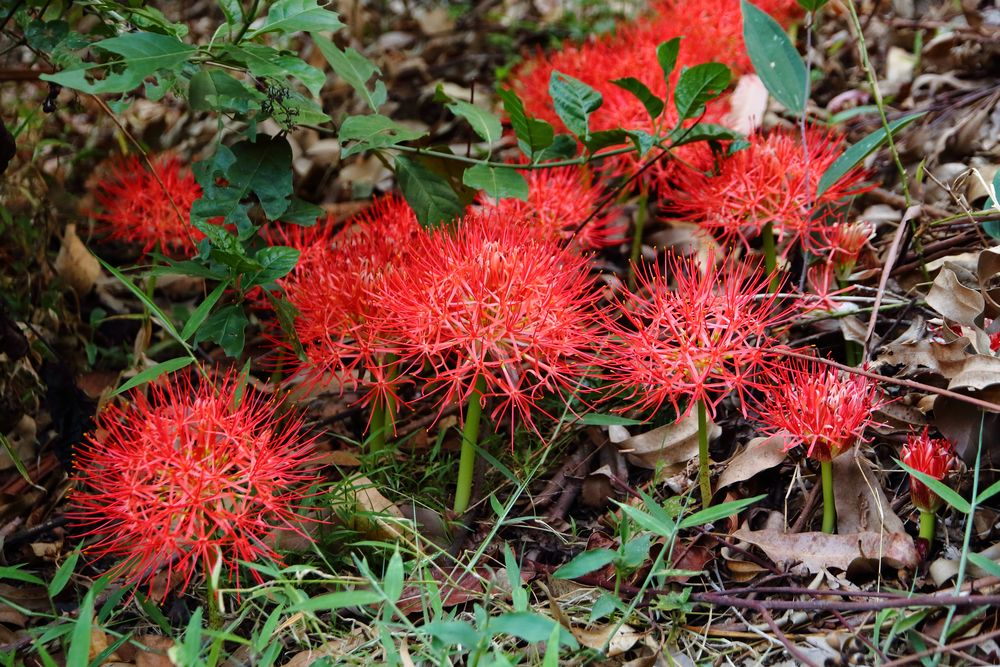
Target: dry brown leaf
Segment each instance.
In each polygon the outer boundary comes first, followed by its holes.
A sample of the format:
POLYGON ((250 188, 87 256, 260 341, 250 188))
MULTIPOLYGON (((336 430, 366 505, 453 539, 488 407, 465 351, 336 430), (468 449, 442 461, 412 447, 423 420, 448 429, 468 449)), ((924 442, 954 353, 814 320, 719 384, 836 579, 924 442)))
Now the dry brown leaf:
POLYGON ((987 400, 996 400, 983 395, 984 390, 1000 385, 1000 357, 981 355, 971 355, 966 358, 959 371, 954 374, 949 383, 948 389, 965 393, 974 393, 978 397, 987 400))
POLYGON ((318 647, 299 652, 283 665, 283 667, 308 667, 323 658, 341 658, 349 654, 368 640, 363 633, 357 631, 342 637, 329 641, 318 647))
POLYGON ((354 495, 354 509, 357 513, 354 517, 354 528, 379 539, 400 539, 404 534, 404 518, 398 507, 379 492, 372 481, 366 477, 355 477, 351 482, 354 495))
MULTIPOLYGON (((33 418, 25 413, 12 430, 6 434, 7 441, 15 454, 21 462, 28 461, 34 456, 37 432, 37 425, 33 418)), ((14 466, 14 462, 6 448, 0 450, 0 470, 6 470, 14 466)))
MULTIPOLYGON (((626 439, 615 443, 621 452, 635 465, 653 470, 662 465, 666 471, 674 471, 685 466, 698 455, 698 426, 697 415, 693 411, 678 421, 626 439)), ((710 421, 709 426, 709 439, 719 437, 722 429, 710 421)))
POLYGON ((748 480, 760 472, 776 467, 786 460, 783 438, 778 435, 766 438, 760 437, 750 440, 741 452, 729 460, 718 481, 718 489, 740 482, 748 480))
POLYGON ((768 103, 768 92, 761 80, 756 74, 748 74, 740 77, 736 87, 730 97, 730 111, 725 118, 725 125, 731 129, 748 136, 761 127, 768 103))
MULTIPOLYGON (((928 572, 935 583, 939 588, 958 574, 960 563, 958 559, 939 558, 931 563, 928 572)), ((982 557, 995 561, 1000 561, 1000 542, 978 553, 982 557)), ((971 562, 969 562, 967 576, 984 577, 989 574, 971 562)))
POLYGON ((101 267, 97 259, 86 247, 77 235, 75 224, 68 224, 65 229, 61 246, 54 265, 56 271, 65 283, 81 296, 89 292, 95 283, 101 272, 101 267))
POLYGON ((626 624, 610 623, 606 625, 587 628, 571 627, 570 631, 579 643, 591 649, 601 651, 607 644, 607 651, 605 655, 610 658, 621 655, 628 651, 642 638, 643 634, 626 624))
POLYGON ((752 531, 745 528, 741 528, 732 534, 735 539, 744 541, 758 547, 776 564, 801 563, 808 571, 819 572, 827 568, 834 568, 845 571, 857 559, 882 559, 892 567, 912 568, 917 565, 918 559, 912 538, 904 533, 882 534, 875 532, 830 535, 817 532, 790 534, 775 530, 752 531))
POLYGON ((174 664, 167 655, 167 651, 174 645, 174 641, 167 637, 152 635, 136 637, 136 641, 147 648, 144 650, 138 650, 134 660, 136 667, 173 667, 174 664))
POLYGON ((837 517, 837 531, 842 534, 862 533, 866 532, 905 533, 904 524, 892 510, 890 504, 883 491, 881 481, 877 479, 867 460, 848 456, 841 456, 833 461, 833 472, 836 483, 834 489, 837 517))
POLYGON ((983 297, 978 291, 967 287, 961 283, 955 271, 951 268, 946 266, 938 274, 926 298, 927 304, 947 319, 968 326, 975 326, 975 320, 983 311, 985 307, 985 301, 983 297))

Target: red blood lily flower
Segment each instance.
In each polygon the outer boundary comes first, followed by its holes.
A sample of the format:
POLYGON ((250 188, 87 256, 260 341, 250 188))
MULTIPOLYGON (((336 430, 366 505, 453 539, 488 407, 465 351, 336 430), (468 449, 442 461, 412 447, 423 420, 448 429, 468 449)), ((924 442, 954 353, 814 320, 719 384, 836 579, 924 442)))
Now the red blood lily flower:
POLYGON ((524 221, 506 219, 495 213, 469 215, 452 228, 442 228, 417 238, 409 255, 407 270, 389 273, 374 295, 383 335, 397 344, 401 367, 427 382, 428 393, 437 393, 441 409, 454 403, 464 404, 478 392, 487 400, 498 399, 492 417, 519 418, 533 429, 532 413, 544 395, 576 389, 600 336, 592 308, 598 296, 588 275, 586 260, 550 240, 524 234, 524 221))
POLYGON ((393 394, 391 378, 386 377, 385 356, 395 350, 379 333, 377 312, 380 304, 372 297, 383 280, 407 262, 423 233, 411 208, 402 198, 391 196, 378 201, 335 233, 318 232, 310 244, 304 245, 298 266, 278 283, 285 289, 288 300, 299 312, 294 328, 305 352, 306 362, 300 366, 300 374, 310 383, 338 382, 342 388, 362 384, 372 390, 369 396, 393 394))
POLYGON ((777 241, 785 243, 785 253, 797 239, 811 248, 810 234, 828 223, 815 213, 870 188, 864 185, 866 174, 862 169, 854 169, 816 198, 820 178, 841 152, 842 140, 833 134, 811 128, 807 133, 808 155, 804 151, 799 138, 795 133, 775 132, 767 135, 757 134, 750 137, 750 146, 725 158, 716 173, 709 175, 691 170, 677 170, 674 199, 668 210, 698 224, 725 244, 740 242, 748 248, 750 240, 756 238, 768 223, 772 224, 777 241))
POLYGON ((190 224, 191 205, 202 196, 202 191, 190 169, 183 167, 177 156, 161 155, 151 159, 155 175, 138 156, 124 157, 115 162, 106 176, 98 181, 92 192, 101 209, 93 214, 107 238, 142 245, 142 253, 148 253, 158 245, 161 252, 174 256, 190 257, 196 253, 196 243, 204 236, 190 224))
POLYGON ((671 404, 679 416, 687 413, 696 402, 703 402, 712 416, 720 401, 735 390, 742 398, 745 390, 757 386, 776 354, 776 344, 769 331, 773 327, 786 323, 794 311, 778 309, 774 295, 766 293, 770 277, 759 269, 725 260, 721 269, 711 257, 706 268, 701 268, 696 260, 667 256, 663 271, 656 267, 636 270, 637 288, 635 292, 626 291, 620 306, 622 321, 612 326, 620 342, 608 363, 607 372, 613 383, 633 402, 630 407, 656 411, 665 403, 671 404), (677 283, 671 290, 668 275, 677 283))
POLYGON ((312 442, 301 434, 301 418, 280 419, 275 406, 251 391, 242 389, 237 375, 227 375, 217 387, 205 381, 195 388, 186 376, 174 375, 162 384, 150 385, 148 395, 135 389, 126 403, 113 405, 98 414, 96 430, 78 452, 76 480, 80 487, 71 498, 70 519, 97 540, 86 549, 89 556, 122 559, 111 572, 152 588, 152 578, 163 567, 167 572, 167 588, 186 589, 198 571, 209 572, 221 556, 224 575, 238 583, 238 561, 281 560, 268 541, 275 530, 289 530, 304 536, 298 524, 308 518, 301 514, 301 503, 308 493, 306 487, 317 477, 311 459, 312 442))
POLYGON ((861 252, 875 233, 875 226, 864 220, 851 223, 840 222, 827 225, 819 230, 820 239, 812 244, 820 251, 833 266, 839 281, 846 281, 854 269, 861 252))
POLYGON ((791 359, 781 366, 774 375, 771 386, 757 409, 759 418, 767 431, 785 436, 785 451, 799 445, 806 447, 808 456, 821 462, 830 462, 863 438, 865 428, 874 424, 873 412, 884 403, 880 389, 872 379, 858 374, 841 373, 833 367, 791 359))
POLYGON ((563 242, 582 250, 598 249, 620 243, 626 227, 613 210, 602 212, 584 224, 600 203, 602 192, 588 171, 577 167, 529 170, 525 175, 529 188, 528 200, 504 199, 497 202, 484 194, 480 196, 480 203, 488 210, 496 209, 495 218, 523 222, 543 240, 563 242))
MULTIPOLYGON (((930 438, 927 426, 921 434, 910 434, 901 452, 903 462, 910 467, 937 480, 942 480, 955 463, 954 446, 949 440, 942 438, 930 438)), ((943 503, 940 497, 912 474, 910 480, 911 499, 916 508, 925 512, 936 512, 943 503)))

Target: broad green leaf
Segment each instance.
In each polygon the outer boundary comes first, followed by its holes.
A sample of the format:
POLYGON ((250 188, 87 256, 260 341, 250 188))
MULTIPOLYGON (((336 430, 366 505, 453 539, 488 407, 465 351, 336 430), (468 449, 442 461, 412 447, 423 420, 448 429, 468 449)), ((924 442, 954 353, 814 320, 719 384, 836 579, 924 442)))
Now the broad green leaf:
POLYGON ((348 116, 342 123, 338 137, 341 144, 341 157, 346 157, 367 150, 394 146, 403 142, 415 140, 426 135, 424 131, 409 129, 390 118, 379 114, 348 116))
POLYGON ((385 84, 379 77, 382 72, 369 60, 351 47, 343 51, 330 40, 320 35, 314 35, 313 39, 333 70, 359 93, 373 111, 377 111, 385 102, 387 98, 387 92, 385 84), (374 83, 369 89, 368 82, 373 76, 377 77, 374 83))
POLYGON ((308 227, 316 224, 319 218, 324 216, 324 208, 310 203, 296 197, 292 197, 288 209, 281 215, 280 220, 282 222, 295 224, 308 227))
POLYGON ((523 175, 516 170, 507 168, 496 168, 481 163, 472 166, 463 173, 463 183, 467 186, 482 190, 490 197, 494 199, 514 198, 524 201, 528 200, 529 190, 528 184, 523 175))
POLYGON ((691 143, 702 141, 732 141, 742 137, 739 133, 720 125, 709 123, 697 123, 689 127, 677 128, 670 133, 670 146, 676 147, 691 143))
POLYGON ((674 70, 678 58, 681 38, 676 37, 658 45, 657 50, 657 58, 663 74, 664 81, 670 86, 670 78, 674 70))
POLYGON ((654 121, 659 117, 663 110, 665 105, 663 100, 654 95, 646 85, 638 79, 633 77, 627 77, 618 79, 611 80, 611 83, 629 92, 639 100, 643 105, 651 119, 654 121))
POLYGON ((448 109, 456 115, 466 119, 478 136, 491 145, 497 142, 502 137, 502 126, 500 120, 492 113, 473 104, 459 100, 457 100, 448 105, 448 109))
POLYGON ((619 129, 608 130, 592 132, 584 141, 585 146, 590 153, 596 153, 602 149, 625 144, 629 141, 629 135, 625 130, 619 129))
POLYGON ((674 103, 679 115, 680 120, 696 117, 703 113, 704 105, 709 101, 722 94, 731 81, 731 72, 726 66, 718 63, 703 63, 682 71, 674 92, 674 103))
POLYGON ((207 319, 197 332, 196 342, 209 341, 217 343, 229 357, 238 358, 242 353, 245 342, 245 330, 249 323, 242 309, 234 304, 222 308, 207 319))
POLYGON ((768 91, 790 112, 797 115, 804 113, 808 92, 808 84, 805 64, 784 29, 765 12, 746 0, 741 0, 743 19, 743 35, 747 50, 755 70, 768 91))
POLYGON ((295 605, 290 606, 286 611, 289 615, 301 612, 332 611, 349 607, 370 605, 382 601, 382 596, 377 592, 370 590, 354 590, 352 591, 342 591, 315 596, 295 605))
POLYGON ((265 96, 255 89, 247 87, 244 83, 224 72, 215 68, 199 70, 191 79, 188 88, 188 100, 190 108, 195 111, 213 110, 217 112, 232 112, 245 114, 258 108, 265 96))
POLYGON ((186 340, 190 339, 191 337, 201 325, 224 292, 229 285, 228 280, 217 286, 198 306, 194 311, 186 323, 181 332, 181 336, 186 340))
POLYGON ((89 665, 89 657, 91 646, 93 613, 96 590, 92 588, 86 594, 79 608, 77 617, 73 622, 73 628, 70 636, 69 645, 66 655, 66 665, 89 665))
POLYGON ((263 268, 257 273, 248 277, 248 285, 265 285, 271 283, 288 274, 297 264, 300 254, 299 250, 291 247, 281 246, 270 246, 261 249, 255 254, 254 259, 263 268))
POLYGON ((565 134, 559 134, 554 136, 552 143, 534 157, 538 163, 543 163, 548 161, 569 159, 576 156, 579 148, 577 141, 571 135, 565 134))
POLYGON ((404 583, 404 569, 401 555, 397 547, 390 559, 382 583, 382 588, 388 602, 395 604, 402 594, 404 583))
MULTIPOLYGON (((23 564, 13 566, 8 566, 0 567, 0 580, 5 580, 18 581, 40 586, 45 586, 45 582, 38 577, 28 572, 22 570, 23 564)), ((73 553, 78 555, 78 550, 73 553)), ((74 557, 71 554, 70 558, 74 557)))
POLYGON ((154 380, 162 375, 174 372, 189 365, 194 362, 194 358, 190 357, 178 357, 154 365, 140 372, 113 391, 112 396, 120 394, 133 388, 154 380))
POLYGON ((713 522, 730 516, 736 514, 751 505, 766 497, 766 494, 753 497, 732 501, 709 507, 683 518, 680 522, 680 529, 689 528, 713 522))
POLYGON ((554 130, 550 124, 542 120, 529 116, 524 109, 523 103, 513 90, 502 89, 498 92, 512 127, 518 139, 519 146, 524 154, 530 159, 534 159, 536 154, 552 145, 554 136, 554 130))
POLYGON ((574 579, 585 575, 602 568, 613 562, 616 557, 617 553, 608 549, 595 549, 580 553, 567 563, 556 570, 551 576, 560 579, 574 579))
POLYGON ((420 224, 425 227, 433 227, 450 221, 463 213, 464 209, 457 195, 447 180, 442 176, 430 170, 416 160, 403 156, 397 156, 395 160, 395 171, 397 182, 404 197, 414 211, 420 224))
POLYGON ((603 100, 601 94, 590 86, 572 77, 554 70, 550 78, 549 91, 556 112, 568 130, 578 137, 585 138, 590 135, 589 126, 589 118, 592 113, 601 107, 603 100))
POLYGON ((243 22, 244 16, 242 6, 240 0, 219 0, 219 5, 222 10, 226 20, 227 25, 231 29, 243 22))
POLYGON ((80 549, 76 548, 56 571, 48 585, 49 598, 53 598, 61 593, 76 569, 76 565, 80 558, 80 549))
POLYGON ((998 480, 980 493, 975 504, 980 505, 986 502, 998 493, 1000 493, 1000 480, 998 480))
POLYGON ((618 565, 633 569, 637 568, 648 559, 652 540, 652 536, 648 533, 644 533, 629 540, 623 545, 618 565))
POLYGON ((314 96, 319 94, 326 80, 326 74, 297 56, 282 52, 271 47, 244 41, 239 45, 226 45, 224 52, 229 58, 246 66, 253 75, 260 77, 269 77, 280 79, 291 77, 299 80, 314 96))
POLYGON ((88 93, 98 94, 128 92, 140 86, 146 78, 159 70, 176 70, 196 52, 196 47, 184 43, 173 36, 147 32, 130 32, 94 43, 92 47, 121 56, 121 60, 102 64, 88 64, 80 68, 67 70, 52 74, 41 74, 42 79, 88 93), (85 75, 90 68, 119 66, 122 71, 109 71, 103 79, 91 81, 85 75))
POLYGON ((251 40, 260 35, 272 32, 289 33, 287 32, 304 31, 314 33, 322 31, 337 31, 344 25, 339 19, 337 13, 320 6, 316 0, 279 0, 271 5, 263 26, 248 33, 246 38, 251 40))
POLYGON ((465 649, 470 650, 477 646, 481 639, 480 635, 469 623, 452 620, 436 620, 422 626, 417 630, 438 640, 448 646, 460 645, 465 649))
MULTIPOLYGON (((858 165, 870 154, 886 142, 888 137, 884 127, 880 127, 850 147, 827 168, 819 182, 816 197, 820 197, 833 185, 852 169, 858 165)), ((897 119, 889 124, 889 129, 893 136, 901 129, 924 115, 923 112, 897 119)))
POLYGON ((657 137, 644 131, 638 130, 630 130, 625 132, 631 140, 638 152, 638 157, 643 158, 657 143, 657 137))
POLYGON ((797 0, 798 4, 805 10, 810 12, 814 12, 820 9, 827 4, 828 0, 797 0))
POLYGON ((992 559, 975 552, 970 551, 967 555, 969 561, 974 565, 978 567, 991 576, 996 577, 1000 577, 1000 563, 992 559))
POLYGON ((911 475, 915 477, 922 482, 933 492, 950 506, 964 514, 969 514, 972 510, 971 504, 955 491, 942 482, 923 472, 915 470, 901 461, 896 460, 897 464, 911 475))
POLYGON ((579 421, 581 425, 600 426, 620 425, 623 426, 634 426, 642 424, 644 422, 637 420, 623 417, 618 415, 604 414, 590 412, 583 415, 579 421))
POLYGON ((542 667, 558 667, 560 658, 560 644, 559 640, 562 630, 560 624, 553 624, 550 634, 546 643, 546 648, 542 663, 542 667))
MULTIPOLYGON (((494 634, 500 633, 510 635, 531 643, 536 642, 546 641, 552 632, 553 628, 559 625, 553 620, 539 613, 527 612, 509 612, 490 619, 488 626, 489 631, 494 634)), ((575 649, 579 646, 572 634, 563 629, 560 633, 560 643, 575 649)))
POLYGON ((621 507, 624 514, 642 528, 662 537, 672 538, 676 532, 677 527, 675 523, 665 517, 655 517, 635 507, 614 501, 621 507))

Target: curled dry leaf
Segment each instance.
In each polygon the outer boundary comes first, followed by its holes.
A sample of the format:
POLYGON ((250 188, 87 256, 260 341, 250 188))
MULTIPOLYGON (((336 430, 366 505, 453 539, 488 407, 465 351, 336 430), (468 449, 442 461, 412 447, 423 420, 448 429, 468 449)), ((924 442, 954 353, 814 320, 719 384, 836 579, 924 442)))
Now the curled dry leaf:
POLYGON ((743 527, 733 533, 733 537, 758 547, 776 564, 800 563, 810 572, 820 572, 827 568, 834 568, 845 571, 858 559, 881 559, 893 568, 914 568, 918 561, 913 539, 905 533, 890 533, 867 532, 831 535, 815 532, 791 534, 771 529, 753 531, 743 527))
POLYGON ((966 326, 974 326, 976 318, 980 315, 985 307, 985 301, 982 295, 977 291, 964 286, 953 269, 946 266, 938 273, 926 298, 927 304, 947 319, 966 326))
POLYGON ((904 533, 905 529, 902 520, 892 511, 891 506, 883 491, 883 484, 875 475, 868 461, 862 458, 846 456, 841 456, 833 461, 833 475, 837 482, 834 488, 835 500, 837 511, 837 531, 842 534, 861 533, 870 531, 889 533, 904 533))
MULTIPOLYGON (((958 559, 939 558, 931 563, 928 571, 935 584, 940 587, 944 585, 950 580, 957 576, 960 564, 958 559)), ((1000 542, 978 553, 978 555, 990 560, 996 561, 1000 560, 1000 542)), ((985 577, 989 574, 973 563, 968 563, 969 570, 966 577, 985 577)))
POLYGON ((727 486, 750 479, 755 475, 763 471, 776 467, 786 460, 783 439, 779 434, 767 438, 758 437, 749 441, 743 450, 728 462, 718 481, 718 488, 721 489, 727 486))
POLYGON ((57 273, 78 295, 84 295, 93 287, 101 272, 100 264, 96 258, 86 247, 77 234, 75 224, 68 224, 65 230, 61 246, 54 265, 57 273))
POLYGON ((628 651, 642 638, 643 634, 626 624, 610 623, 606 625, 587 628, 571 627, 570 631, 580 644, 597 651, 606 650, 605 654, 609 659, 623 654, 628 651))
MULTIPOLYGON (((630 437, 615 443, 621 452, 635 465, 653 470, 662 465, 667 473, 676 472, 697 456, 698 448, 698 425, 696 412, 692 411, 689 415, 674 423, 662 426, 638 435, 630 437)), ((709 422, 709 439, 717 438, 721 433, 721 428, 713 422, 709 422)))

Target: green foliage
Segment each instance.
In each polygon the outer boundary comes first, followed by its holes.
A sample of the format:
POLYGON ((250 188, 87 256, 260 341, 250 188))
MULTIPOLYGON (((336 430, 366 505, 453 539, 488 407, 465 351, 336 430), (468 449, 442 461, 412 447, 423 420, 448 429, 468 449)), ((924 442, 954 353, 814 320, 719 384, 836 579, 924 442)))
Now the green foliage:
MULTIPOLYGON (((864 159, 887 141, 889 136, 885 129, 880 127, 850 147, 828 167, 822 176, 818 184, 816 197, 820 196, 853 168, 861 164, 864 159)), ((889 124, 889 132, 893 135, 904 127, 923 116, 924 112, 909 115, 896 120, 889 124)))
POLYGON ((718 63, 704 63, 684 70, 681 74, 676 88, 674 92, 674 103, 681 121, 702 115, 706 103, 722 94, 731 81, 731 72, 726 66, 718 63))
POLYGON ((804 113, 808 92, 806 69, 805 64, 782 27, 765 12, 746 0, 740 0, 744 21, 744 41, 755 70, 767 89, 790 113, 798 115, 804 113))
POLYGON ((550 78, 549 91, 555 111, 566 127, 580 139, 585 140, 590 137, 589 120, 590 115, 602 106, 603 100, 601 94, 581 81, 554 70, 550 78))

